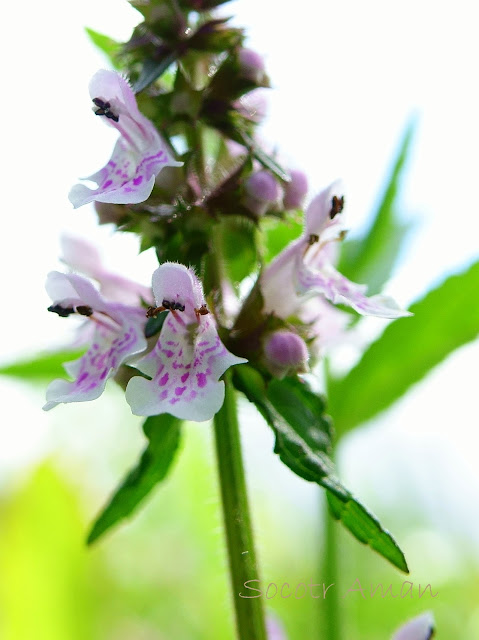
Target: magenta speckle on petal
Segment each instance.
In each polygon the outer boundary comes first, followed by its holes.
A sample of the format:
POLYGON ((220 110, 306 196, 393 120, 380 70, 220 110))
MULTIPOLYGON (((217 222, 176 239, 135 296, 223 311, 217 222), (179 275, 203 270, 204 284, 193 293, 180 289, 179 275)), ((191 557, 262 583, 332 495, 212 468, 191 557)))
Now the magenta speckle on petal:
POLYGON ((197 381, 198 387, 203 388, 206 386, 207 382, 207 378, 205 374, 203 373, 198 373, 197 376, 197 381))
POLYGON ((171 358, 174 354, 174 352, 170 350, 165 349, 163 352, 167 357, 167 358, 171 358))
POLYGON ((81 384, 89 375, 88 372, 83 372, 79 377, 77 381, 77 384, 81 384))
POLYGON ((164 400, 165 399, 167 398, 168 394, 168 389, 167 391, 166 389, 162 391, 160 395, 160 398, 164 400))
POLYGON ((105 189, 112 185, 113 183, 113 181, 111 180, 109 180, 103 184, 102 188, 105 189))
POLYGON ((186 386, 182 386, 184 387, 176 387, 175 389, 175 393, 177 396, 181 396, 184 392, 186 390, 186 386))
POLYGON ((107 374, 108 370, 109 369, 105 368, 102 373, 100 377, 100 380, 104 380, 107 374))
POLYGON ((136 186, 140 185, 143 180, 143 176, 139 176, 133 180, 133 184, 136 186))
POLYGON ((169 378, 169 374, 167 373, 165 373, 159 381, 159 386, 165 386, 167 383, 169 378))
POLYGON ((189 372, 186 373, 181 376, 181 382, 184 383, 185 383, 189 376, 189 372))

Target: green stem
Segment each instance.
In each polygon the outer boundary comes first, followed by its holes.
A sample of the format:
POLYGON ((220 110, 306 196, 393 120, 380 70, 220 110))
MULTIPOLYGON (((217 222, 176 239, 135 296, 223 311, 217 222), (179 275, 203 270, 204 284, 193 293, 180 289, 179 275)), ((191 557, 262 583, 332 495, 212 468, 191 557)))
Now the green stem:
POLYGON ((228 371, 225 375, 225 402, 215 417, 214 421, 216 448, 225 528, 234 605, 239 640, 266 640, 266 635, 262 600, 253 589, 259 589, 259 580, 247 496, 237 415, 235 392, 228 371), (244 585, 250 581, 255 581, 249 583, 250 589, 244 585))
POLYGON ((340 590, 340 586, 338 582, 339 573, 338 568, 338 524, 329 512, 326 499, 324 501, 324 537, 325 543, 323 551, 321 578, 326 588, 330 585, 335 584, 326 593, 324 600, 321 600, 321 606, 322 620, 319 626, 321 640, 338 640, 342 637, 340 621, 341 619, 339 598, 340 590))

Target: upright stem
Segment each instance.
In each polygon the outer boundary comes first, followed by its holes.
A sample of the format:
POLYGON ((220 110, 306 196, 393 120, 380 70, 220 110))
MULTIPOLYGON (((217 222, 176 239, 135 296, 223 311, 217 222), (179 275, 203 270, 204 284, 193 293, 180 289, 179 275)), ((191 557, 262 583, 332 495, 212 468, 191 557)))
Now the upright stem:
POLYGON ((247 497, 236 405, 235 392, 228 372, 224 375, 226 388, 225 402, 215 417, 214 421, 216 448, 225 528, 234 605, 239 640, 266 640, 266 634, 262 602, 261 596, 252 589, 259 589, 259 579, 247 497))
POLYGON ((340 619, 341 619, 339 598, 340 590, 340 586, 338 582, 339 571, 338 570, 338 541, 337 536, 338 530, 338 526, 336 522, 329 512, 326 500, 323 514, 324 520, 324 536, 325 542, 321 566, 321 579, 326 588, 330 585, 335 584, 326 593, 324 600, 321 600, 321 606, 323 615, 319 626, 320 632, 320 640, 340 640, 342 636, 341 631, 340 619))

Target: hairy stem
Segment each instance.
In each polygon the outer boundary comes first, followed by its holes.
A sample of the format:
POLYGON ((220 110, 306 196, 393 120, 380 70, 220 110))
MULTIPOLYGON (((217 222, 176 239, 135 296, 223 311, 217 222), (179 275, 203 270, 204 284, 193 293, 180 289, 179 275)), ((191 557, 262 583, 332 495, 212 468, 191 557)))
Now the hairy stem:
POLYGON ((238 636, 238 640, 266 640, 266 636, 262 598, 252 589, 259 589, 259 578, 249 511, 238 424, 235 392, 227 371, 225 375, 226 392, 224 404, 215 417, 214 424, 217 457, 231 581, 238 636))
POLYGON ((321 601, 321 610, 322 616, 319 635, 321 640, 341 640, 341 634, 339 592, 340 586, 338 583, 338 525, 330 513, 327 505, 327 501, 324 500, 323 526, 325 543, 321 565, 321 579, 327 589, 329 585, 334 585, 327 590, 324 601, 321 601))

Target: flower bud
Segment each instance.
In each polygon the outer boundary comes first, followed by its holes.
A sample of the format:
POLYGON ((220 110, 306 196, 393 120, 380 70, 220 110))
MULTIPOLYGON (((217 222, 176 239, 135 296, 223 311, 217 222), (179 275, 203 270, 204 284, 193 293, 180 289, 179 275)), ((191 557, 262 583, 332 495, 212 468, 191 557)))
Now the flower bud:
POLYGON ((272 208, 280 198, 282 194, 282 190, 280 186, 273 176, 267 170, 261 170, 251 175, 247 180, 245 184, 245 196, 244 203, 247 208, 258 216, 264 215, 268 209, 272 208))
POLYGON ((275 377, 282 378, 286 375, 296 373, 305 372, 309 354, 307 347, 303 339, 293 332, 286 330, 280 330, 271 334, 266 338, 263 349, 264 351, 265 363, 268 369, 275 377))
POLYGON ((238 57, 240 68, 240 72, 243 77, 258 85, 262 84, 265 73, 265 67, 263 57, 253 50, 246 48, 244 48, 239 51, 238 57))
POLYGON ((299 170, 292 170, 290 173, 290 182, 286 184, 283 205, 286 210, 296 209, 301 207, 308 190, 308 182, 306 174, 299 170))

